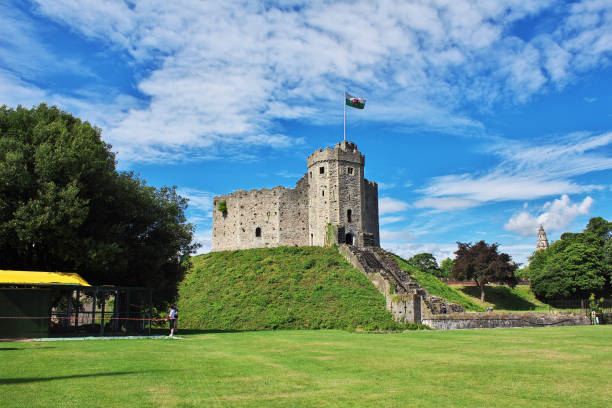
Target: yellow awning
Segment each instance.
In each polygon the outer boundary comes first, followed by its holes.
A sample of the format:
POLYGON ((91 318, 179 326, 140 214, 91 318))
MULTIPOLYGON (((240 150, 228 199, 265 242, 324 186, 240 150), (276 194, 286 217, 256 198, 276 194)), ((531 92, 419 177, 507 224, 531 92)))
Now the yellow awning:
POLYGON ((5 270, 0 270, 0 284, 16 284, 39 285, 66 285, 91 286, 88 282, 83 279, 79 274, 75 273, 53 272, 21 271, 5 270))

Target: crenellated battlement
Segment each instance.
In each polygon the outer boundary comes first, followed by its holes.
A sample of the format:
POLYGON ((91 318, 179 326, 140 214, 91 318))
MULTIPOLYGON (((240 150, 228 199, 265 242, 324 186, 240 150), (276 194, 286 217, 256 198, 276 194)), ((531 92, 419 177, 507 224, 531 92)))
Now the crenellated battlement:
POLYGON ((358 164, 364 167, 365 163, 365 156, 359 152, 356 144, 352 142, 343 141, 336 144, 334 148, 328 147, 324 149, 320 149, 308 156, 307 163, 308 168, 309 168, 317 163, 333 160, 340 161, 344 161, 358 164))

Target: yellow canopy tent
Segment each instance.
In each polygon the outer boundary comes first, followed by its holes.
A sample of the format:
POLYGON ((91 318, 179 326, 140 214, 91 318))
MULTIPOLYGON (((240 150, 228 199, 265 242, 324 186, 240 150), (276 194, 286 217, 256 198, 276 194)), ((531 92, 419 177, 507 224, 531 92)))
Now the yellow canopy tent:
POLYGON ((7 270, 0 270, 0 285, 39 285, 43 286, 48 285, 60 285, 91 286, 88 282, 84 280, 81 276, 76 273, 52 272, 21 271, 7 270))

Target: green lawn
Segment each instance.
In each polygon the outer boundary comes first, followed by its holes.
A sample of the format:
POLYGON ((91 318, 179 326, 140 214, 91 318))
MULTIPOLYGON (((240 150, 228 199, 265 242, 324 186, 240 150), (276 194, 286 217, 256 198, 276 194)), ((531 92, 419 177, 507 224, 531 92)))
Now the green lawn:
POLYGON ((449 331, 413 331, 395 334, 364 334, 339 331, 278 331, 192 334, 181 340, 131 340, 0 343, 0 407, 7 407, 405 407, 612 407, 610 380, 612 373, 612 326, 575 327, 449 331))

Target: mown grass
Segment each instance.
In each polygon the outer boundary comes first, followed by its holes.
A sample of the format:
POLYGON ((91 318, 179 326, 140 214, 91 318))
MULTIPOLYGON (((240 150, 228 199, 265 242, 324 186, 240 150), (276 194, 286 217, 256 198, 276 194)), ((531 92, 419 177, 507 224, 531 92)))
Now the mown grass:
POLYGON ((518 285, 513 288, 507 286, 495 285, 487 285, 485 288, 485 302, 480 302, 480 291, 478 287, 474 286, 455 286, 455 288, 471 298, 473 302, 478 304, 483 307, 492 307, 496 310, 505 311, 548 311, 553 309, 550 306, 536 299, 535 295, 531 291, 528 285, 518 285))
POLYGON ((432 295, 441 297, 450 302, 462 305, 466 311, 485 311, 485 308, 480 304, 454 288, 447 285, 431 274, 421 271, 409 264, 403 259, 401 257, 395 256, 399 266, 403 271, 408 272, 414 281, 415 281, 425 289, 432 295))
POLYGON ((0 343, 0 405, 4 408, 22 407, 59 408, 86 407, 143 407, 424 407, 609 407, 612 402, 612 390, 609 385, 612 368, 612 326, 570 327, 452 331, 414 331, 392 334, 362 334, 343 331, 267 331, 189 335, 183 340, 110 340, 15 343, 0 343))
POLYGON ((215 252, 193 258, 193 267, 179 286, 179 307, 180 325, 194 329, 236 330, 291 329, 318 329, 327 328, 379 330, 414 328, 423 326, 399 324, 394 321, 391 313, 385 309, 385 299, 372 284, 367 277, 350 265, 335 248, 309 247, 279 247, 235 251, 215 252))

